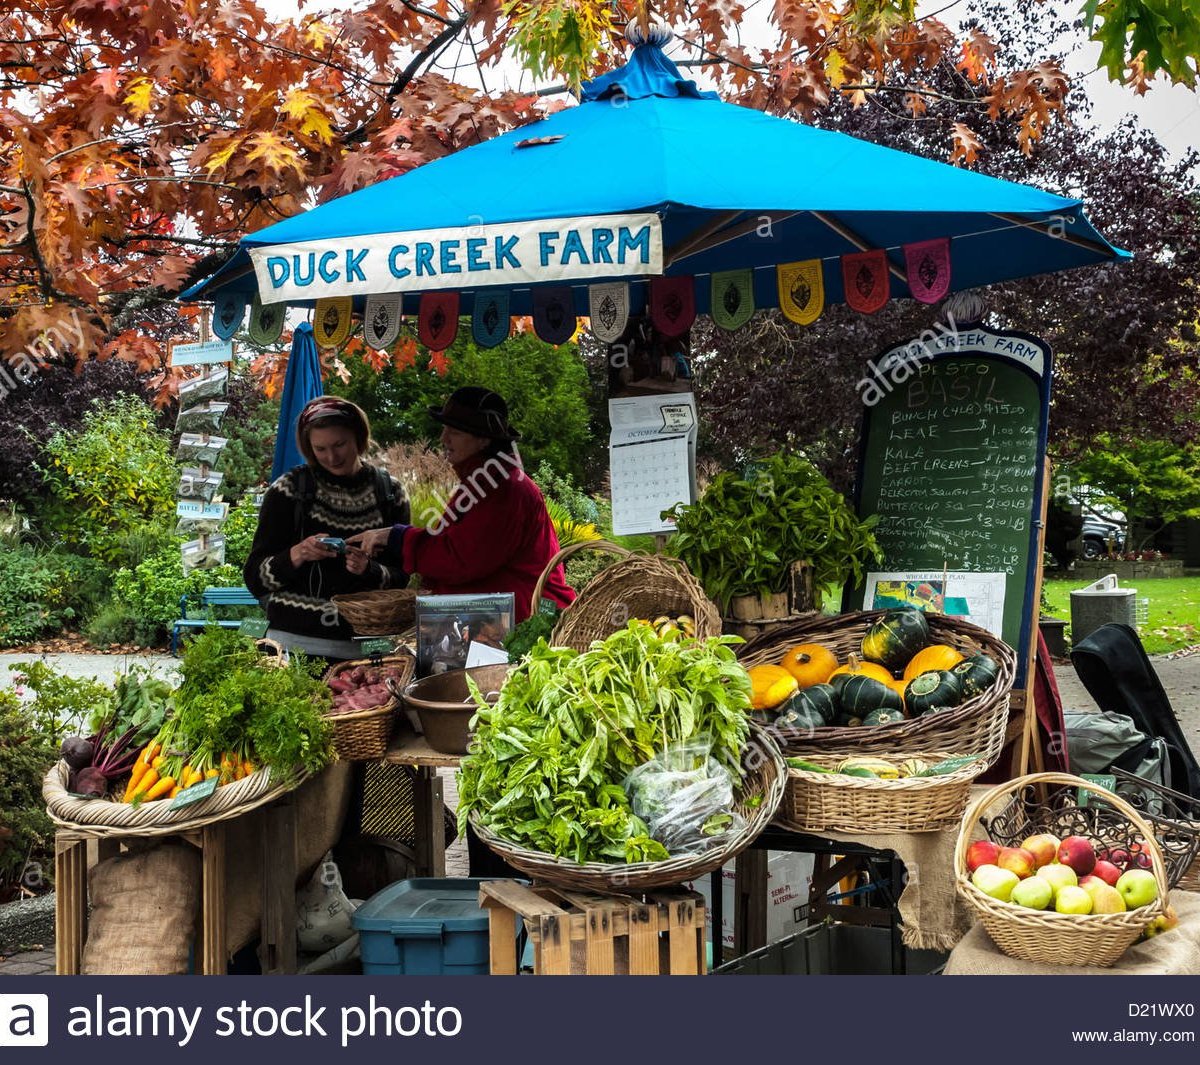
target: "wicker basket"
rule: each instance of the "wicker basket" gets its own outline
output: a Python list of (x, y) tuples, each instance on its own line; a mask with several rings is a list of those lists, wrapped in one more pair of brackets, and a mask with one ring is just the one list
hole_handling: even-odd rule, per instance
[(750, 738), (743, 751), (742, 765), (747, 772), (733, 809), (745, 819), (743, 829), (720, 846), (699, 855), (683, 855), (658, 862), (629, 863), (578, 863), (521, 847), (507, 842), (479, 823), (474, 810), (469, 821), (476, 833), (494, 852), (523, 873), (557, 887), (611, 893), (632, 893), (689, 881), (719, 868), (742, 852), (765, 829), (775, 813), (783, 796), (786, 778), (786, 768), (779, 750), (764, 731), (752, 724)]
[(602, 639), (623, 628), (629, 620), (638, 617), (652, 619), (662, 614), (689, 615), (694, 618), (696, 639), (703, 639), (721, 634), (722, 624), (719, 612), (682, 561), (663, 556), (632, 552), (606, 541), (586, 541), (563, 548), (549, 561), (533, 593), (533, 611), (538, 609), (545, 581), (556, 566), (572, 554), (584, 549), (601, 550), (620, 555), (620, 560), (605, 568), (581, 591), (576, 599), (560, 616), (549, 641), (551, 645), (585, 651), (594, 640)]
[(154, 837), (187, 831), (239, 816), (275, 800), (296, 787), (307, 778), (307, 774), (296, 774), (286, 780), (273, 779), (270, 769), (261, 769), (241, 779), (218, 787), (211, 796), (181, 808), (169, 809), (172, 800), (162, 799), (133, 805), (128, 803), (78, 797), (67, 791), (70, 769), (63, 760), (50, 768), (43, 781), (42, 791), (49, 817), (57, 827), (80, 830), (96, 838), (121, 837)]
[[(773, 737), (785, 752), (809, 757), (814, 753), (916, 757), (929, 750), (947, 750), (983, 756), (989, 766), (996, 761), (1003, 749), (1008, 719), (1009, 695), (1015, 677), (1016, 657), (1011, 648), (986, 630), (954, 618), (936, 614), (925, 615), (934, 642), (949, 644), (968, 656), (982, 651), (996, 661), (999, 673), (991, 688), (953, 708), (886, 725), (820, 728), (805, 730), (772, 730)], [(816, 615), (776, 629), (738, 648), (738, 657), (744, 666), (779, 663), (788, 649), (798, 643), (815, 642), (826, 646), (843, 661), (850, 653), (858, 654), (862, 638), (870, 624), (889, 612), (876, 611), (829, 615)]]
[[(1024, 776), (995, 787), (975, 799), (962, 817), (954, 861), (957, 892), (978, 916), (986, 931), (1005, 955), (1031, 962), (1057, 965), (1111, 967), (1146, 928), (1149, 921), (1168, 912), (1168, 887), (1164, 862), (1152, 830), (1135, 809), (1118, 796), (1078, 777), (1059, 773), (1041, 773)], [(1081, 789), (1101, 799), (1123, 817), (1146, 844), (1160, 896), (1150, 905), (1121, 913), (1080, 915), (1036, 910), (997, 900), (975, 887), (966, 871), (966, 855), (981, 816), (1007, 795), (1018, 796), (1031, 785), (1061, 785)]]
[[(812, 772), (789, 767), (787, 785), (776, 822), (793, 831), (818, 833), (825, 830), (865, 833), (880, 832), (923, 832), (943, 829), (959, 824), (968, 799), (972, 781), (987, 768), (987, 762), (981, 759), (953, 772), (931, 777), (912, 777), (893, 780), (861, 778), (842, 774)], [(815, 764), (833, 769), (841, 759), (841, 755), (815, 754), (807, 758)], [(931, 765), (953, 756), (945, 753), (932, 753), (919, 756)]]
[(379, 636), (399, 634), (411, 629), (415, 623), (416, 589), (388, 589), (333, 596), (331, 600), (336, 607), (340, 616), (349, 623), (357, 636)]
[(342, 760), (374, 761), (383, 757), (396, 722), (401, 693), (411, 680), (415, 669), (415, 659), (407, 653), (347, 661), (335, 664), (324, 675), (325, 682), (358, 666), (395, 666), (402, 670), (402, 678), (388, 684), (393, 696), (384, 704), (364, 710), (341, 714), (328, 715), (334, 724), (334, 745), (338, 755)]

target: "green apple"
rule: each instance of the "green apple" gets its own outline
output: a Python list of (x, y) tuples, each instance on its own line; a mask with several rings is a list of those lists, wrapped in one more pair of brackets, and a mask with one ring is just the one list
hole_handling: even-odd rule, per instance
[(1124, 912), (1127, 908), (1123, 897), (1115, 888), (1100, 877), (1095, 875), (1089, 875), (1080, 879), (1079, 886), (1088, 892), (1092, 900), (1092, 913), (1117, 913)]
[(1078, 878), (1074, 871), (1069, 867), (1056, 862), (1052, 862), (1037, 869), (1034, 875), (1048, 881), (1054, 889), (1056, 893), (1064, 887), (1071, 886), (1078, 886)]
[(1128, 909), (1133, 909), (1148, 905), (1158, 899), (1158, 885), (1154, 874), (1147, 869), (1134, 868), (1126, 871), (1119, 878), (1115, 886), (1123, 898)]
[(1001, 901), (1009, 901), (1015, 886), (1021, 881), (1015, 873), (991, 864), (985, 864), (976, 869), (972, 875), (971, 880), (975, 886), (986, 894)]
[(1044, 910), (1048, 908), (1054, 897), (1054, 889), (1048, 881), (1036, 876), (1031, 876), (1018, 883), (1011, 893), (1011, 901), (1018, 905), (1037, 910)]
[(1086, 890), (1076, 885), (1067, 885), (1058, 889), (1055, 896), (1055, 908), (1057, 912), (1069, 914), (1088, 914), (1092, 912), (1092, 898)]

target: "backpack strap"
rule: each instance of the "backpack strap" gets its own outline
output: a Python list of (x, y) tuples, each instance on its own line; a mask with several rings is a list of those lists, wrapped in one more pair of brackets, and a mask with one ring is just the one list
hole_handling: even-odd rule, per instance
[(390, 515), (396, 499), (395, 485), (388, 471), (381, 465), (374, 468), (375, 478), (374, 485), (377, 504), (379, 508), (382, 522), (387, 525), (391, 523)]
[(296, 490), (294, 517), (294, 525), (299, 539), (304, 539), (305, 519), (316, 496), (316, 481), (311, 469), (307, 464), (299, 464), (291, 472)]

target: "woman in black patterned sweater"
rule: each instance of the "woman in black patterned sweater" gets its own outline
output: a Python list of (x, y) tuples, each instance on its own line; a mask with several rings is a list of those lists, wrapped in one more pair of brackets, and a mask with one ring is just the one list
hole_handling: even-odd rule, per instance
[(410, 522), (410, 505), (402, 486), (383, 470), (362, 462), (371, 438), (365, 413), (352, 402), (328, 395), (308, 402), (297, 420), (297, 442), (308, 464), (295, 467), (272, 483), (263, 501), (256, 534), (244, 571), (245, 584), (262, 601), (270, 624), (266, 635), (288, 648), (331, 659), (359, 658), (359, 647), (350, 628), (330, 601), (334, 595), (406, 586), (409, 575), (394, 566), (383, 565), (354, 548), (341, 552), (321, 542), (324, 537), (346, 538), (381, 525)]

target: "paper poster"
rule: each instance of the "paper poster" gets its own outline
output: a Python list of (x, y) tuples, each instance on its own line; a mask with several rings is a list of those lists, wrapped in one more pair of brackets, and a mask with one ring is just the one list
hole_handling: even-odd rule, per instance
[(897, 572), (868, 572), (865, 583), (864, 610), (872, 610), (910, 607), (933, 613), (956, 617), (985, 629), (1001, 639), (1002, 633), (1006, 575), (1002, 573), (977, 573), (961, 571), (928, 570)]
[(687, 393), (670, 393), (661, 395), (610, 399), (610, 466), (614, 532), (620, 535), (674, 531), (674, 523), (663, 519), (662, 512), (680, 503), (690, 504), (695, 499), (695, 451), (697, 424), (694, 395)]

